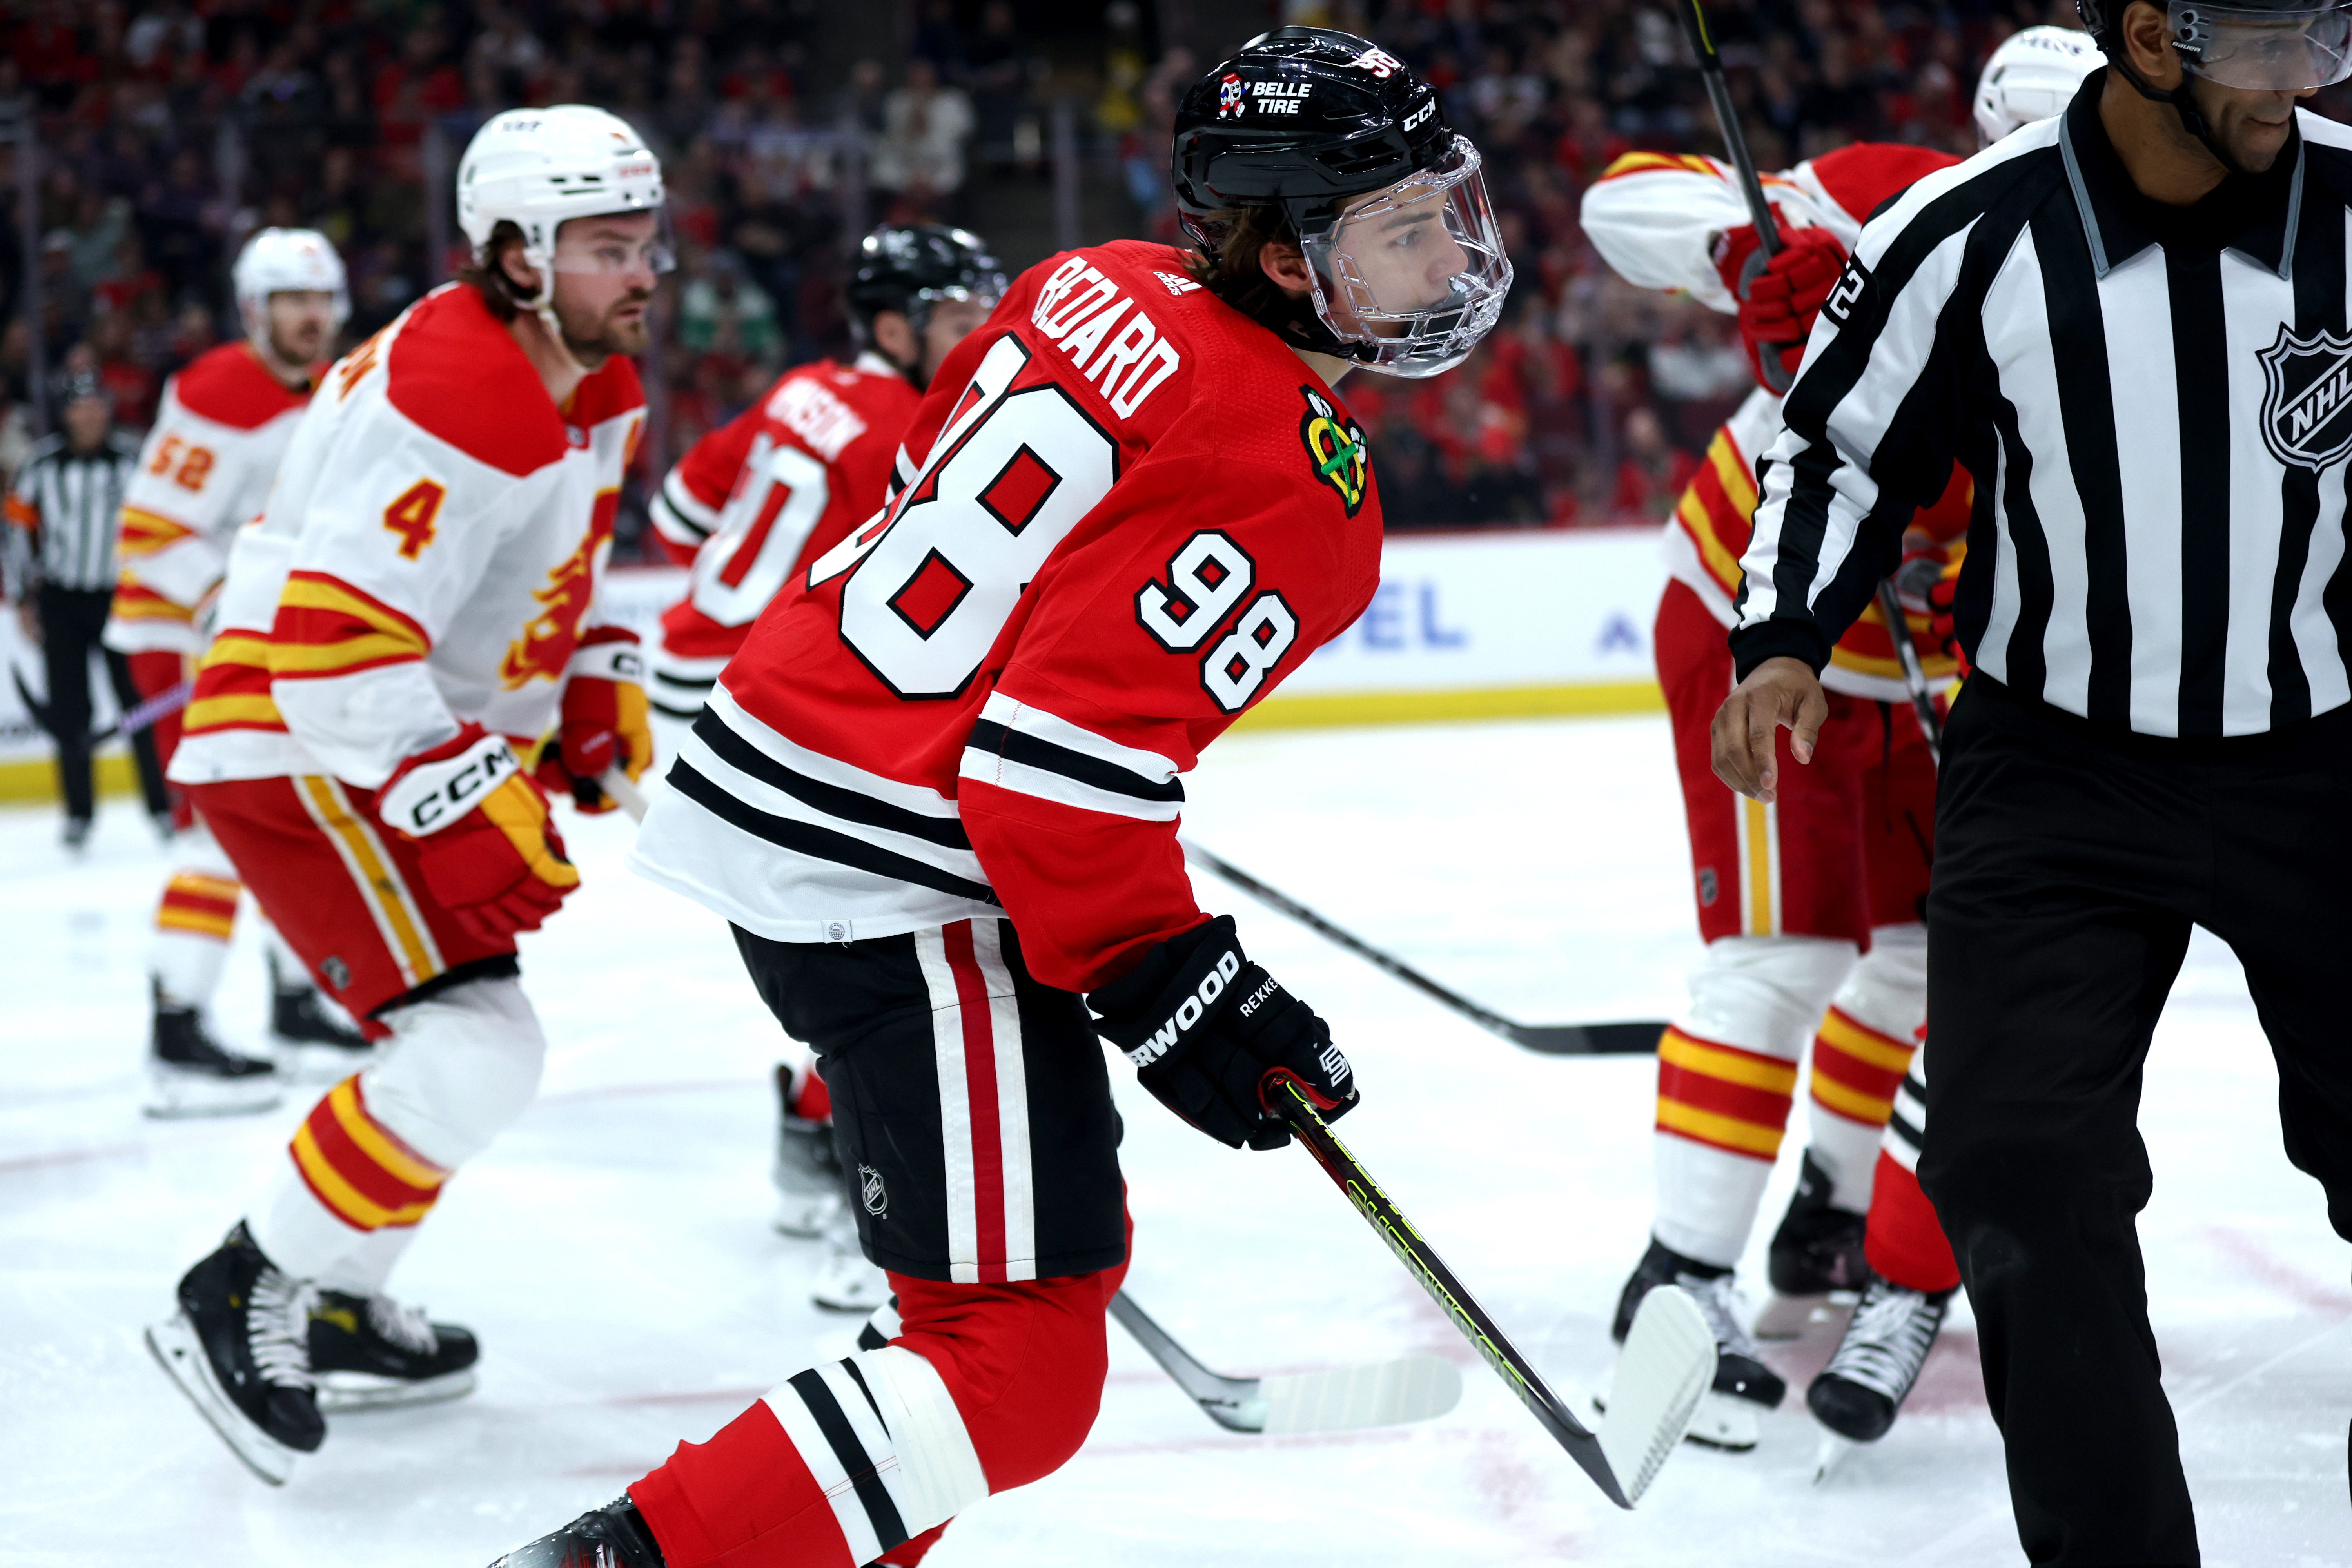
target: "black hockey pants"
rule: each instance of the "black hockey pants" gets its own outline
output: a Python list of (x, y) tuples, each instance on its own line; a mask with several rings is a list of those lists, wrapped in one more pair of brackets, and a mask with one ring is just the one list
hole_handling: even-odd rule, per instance
[(2197, 924), (2235, 949), (2279, 1066), (2285, 1152), (2324, 1185), (2335, 1230), (2352, 1238), (2352, 1045), (2342, 1022), (2352, 858), (2352, 708), (2264, 735), (2204, 742), (2118, 736), (2019, 697), (1979, 676), (1959, 697), (1946, 735), (1928, 920), (1934, 1063), (1920, 1176), (1954, 1247), (1978, 1321), (1987, 1398), (2002, 1432), (2020, 1539), (2033, 1563), (2195, 1564), (2200, 1555), (2174, 1421), (2161, 1388), (2134, 1217), (2151, 1195), (2151, 1171), (2135, 1120), (2152, 1030)]
[[(126, 711), (141, 700), (125, 655), (100, 643), (113, 596), (110, 590), (81, 591), (44, 584), (38, 591), (50, 724), (56, 745), (56, 764), (67, 817), (87, 821), (94, 811), (89, 657), (93, 649), (100, 652), (119, 706)], [(146, 810), (152, 816), (170, 811), (172, 800), (160, 766), (152, 727), (134, 733), (131, 747)]]

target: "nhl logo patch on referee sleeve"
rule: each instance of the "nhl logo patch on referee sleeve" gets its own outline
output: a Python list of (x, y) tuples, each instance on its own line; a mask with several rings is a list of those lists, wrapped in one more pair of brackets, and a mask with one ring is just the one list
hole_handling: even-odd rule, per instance
[(1331, 402), (1312, 388), (1301, 386), (1307, 406), (1300, 424), (1300, 435), (1317, 478), (1339, 495), (1349, 518), (1357, 514), (1369, 489), (1370, 464), (1366, 443), (1360, 426), (1339, 412)]
[(2297, 337), (2283, 323), (2272, 346), (2258, 353), (2265, 378), (2265, 395), (2259, 420), (2266, 446), (2281, 465), (2320, 472), (2352, 450), (2352, 335), (2340, 336), (2323, 331), (2308, 338)]

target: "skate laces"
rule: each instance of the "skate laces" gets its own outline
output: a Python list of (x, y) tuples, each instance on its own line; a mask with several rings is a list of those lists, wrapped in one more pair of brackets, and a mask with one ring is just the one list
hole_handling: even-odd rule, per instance
[(1739, 1318), (1733, 1275), (1727, 1273), (1706, 1279), (1687, 1273), (1677, 1275), (1673, 1282), (1689, 1294), (1698, 1305), (1716, 1341), (1719, 1354), (1731, 1354), (1759, 1360), (1757, 1345)]
[(432, 1355), (438, 1351), (438, 1340), (422, 1307), (406, 1307), (385, 1295), (379, 1294), (369, 1297), (367, 1312), (369, 1324), (377, 1334), (402, 1349), (419, 1355)]
[(247, 1348), (261, 1379), (280, 1388), (309, 1389), (313, 1386), (308, 1351), (308, 1324), (318, 1301), (316, 1288), (310, 1283), (294, 1281), (275, 1268), (265, 1268), (250, 1289), (247, 1319)]
[(1875, 1279), (1866, 1291), (1824, 1373), (1854, 1383), (1899, 1404), (1916, 1380), (1940, 1326), (1941, 1311), (1923, 1295)]

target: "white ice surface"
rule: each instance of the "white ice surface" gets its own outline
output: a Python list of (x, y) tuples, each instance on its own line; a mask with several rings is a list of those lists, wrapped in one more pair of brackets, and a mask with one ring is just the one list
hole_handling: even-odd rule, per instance
[[(615, 817), (566, 824), (585, 887), (525, 949), (525, 979), (554, 1045), (541, 1100), (455, 1182), (394, 1282), (401, 1294), (476, 1328), (487, 1347), (480, 1392), (457, 1405), (345, 1417), (281, 1492), (255, 1483), (150, 1363), (137, 1335), (270, 1168), (310, 1095), (265, 1118), (163, 1125), (138, 1116), (144, 927), (164, 863), (132, 811), (107, 809), (87, 861), (68, 864), (46, 812), (0, 812), (0, 1544), (5, 1563), (478, 1565), (617, 1490), (812, 1359), (845, 1353), (856, 1324), (807, 1305), (817, 1247), (768, 1231), (769, 1065), (781, 1047), (716, 919), (620, 869), (628, 827)], [(1793, 1390), (1750, 1456), (1683, 1449), (1636, 1515), (1612, 1509), (1484, 1370), (1302, 1152), (1231, 1154), (1173, 1121), (1117, 1072), (1137, 1229), (1133, 1292), (1210, 1365), (1249, 1374), (1433, 1352), (1465, 1362), (1466, 1395), (1453, 1415), (1414, 1428), (1322, 1437), (1242, 1438), (1213, 1428), (1115, 1327), (1103, 1413), (1086, 1448), (1057, 1476), (972, 1510), (929, 1560), (940, 1568), (1044, 1564), (1996, 1564), (2020, 1561), (1963, 1309), (1896, 1430), (1816, 1487), (1801, 1384), (1828, 1352), (1819, 1339), (1773, 1354)], [(1500, 1011), (1533, 1023), (1664, 1016), (1695, 949), (1677, 799), (1663, 722), (1646, 719), (1230, 737), (1192, 783), (1186, 826), (1201, 842)], [(2210, 1565), (2352, 1563), (2344, 1423), (2352, 1410), (2346, 1250), (2277, 1144), (2274, 1072), (2231, 955), (2200, 937), (2157, 1037), (2142, 1115), (2158, 1180), (2143, 1224), (2153, 1309)], [(1250, 951), (1334, 1022), (1368, 1096), (1342, 1134), (1524, 1349), (1580, 1405), (1608, 1373), (1607, 1312), (1646, 1235), (1653, 1063), (1540, 1058), (1511, 1048), (1221, 885), (1202, 884), (1206, 906), (1237, 912)], [(226, 1034), (254, 1039), (265, 987), (251, 941), (241, 938), (220, 1006)], [(1786, 1193), (1790, 1154), (1769, 1196), (1748, 1274)]]

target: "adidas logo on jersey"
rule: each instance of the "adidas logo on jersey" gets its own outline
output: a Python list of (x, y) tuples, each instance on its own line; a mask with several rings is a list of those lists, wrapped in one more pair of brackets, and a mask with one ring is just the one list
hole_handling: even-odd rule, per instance
[(1152, 275), (1165, 286), (1172, 296), (1181, 296), (1187, 292), (1199, 290), (1202, 286), (1195, 280), (1183, 275), (1159, 270), (1155, 270)]

